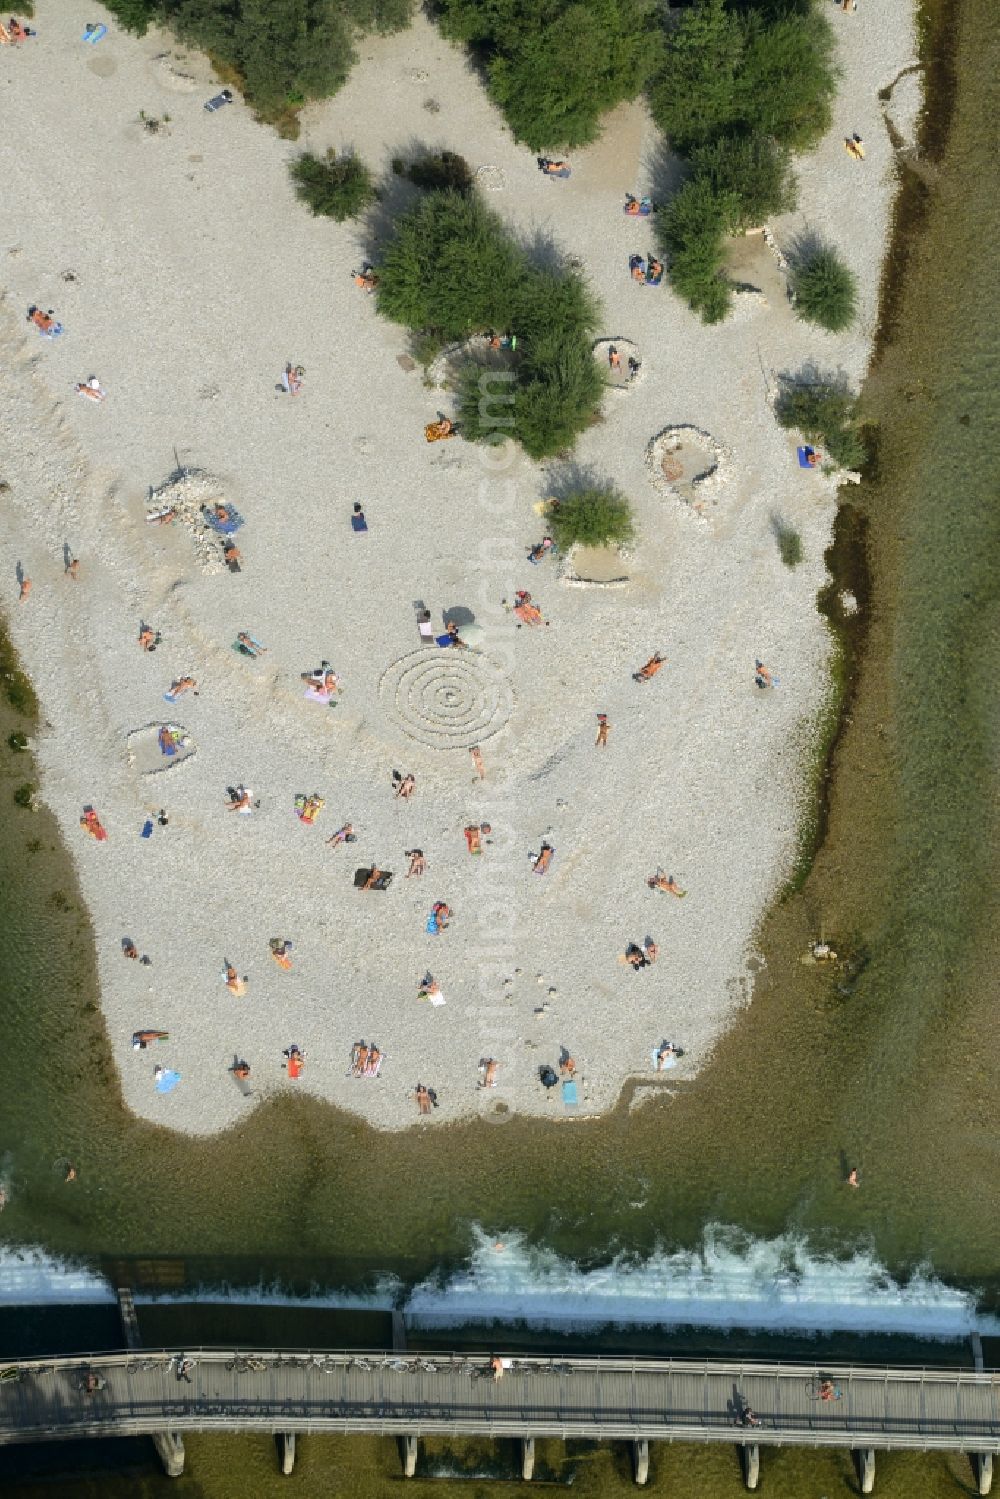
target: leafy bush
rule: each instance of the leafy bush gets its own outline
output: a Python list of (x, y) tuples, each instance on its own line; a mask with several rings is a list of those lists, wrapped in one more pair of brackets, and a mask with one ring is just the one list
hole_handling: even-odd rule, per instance
[[(462, 156), (447, 150), (427, 155), (418, 158), (407, 166), (400, 162), (398, 171), (419, 188), (429, 191), (450, 189), (463, 194), (471, 192), (474, 180), (471, 168)], [(396, 165), (395, 159), (392, 165), (395, 171)]]
[(598, 311), (582, 279), (576, 273), (537, 268), (510, 236), (498, 217), (474, 194), (433, 191), (397, 223), (393, 239), (380, 257), (378, 311), (427, 340), (452, 341), (492, 329), (517, 334), (517, 350), (508, 370), (499, 372), (472, 363), (460, 378), (458, 400), (463, 436), (470, 440), (496, 440), (498, 436), (513, 436), (535, 458), (565, 450), (595, 417), (602, 393), (601, 376), (590, 351)]
[(18, 807), (29, 809), (33, 808), (34, 800), (38, 788), (33, 784), (26, 781), (14, 789), (13, 800)]
[(696, 0), (665, 40), (663, 62), (649, 90), (653, 116), (676, 150), (685, 154), (724, 135), (755, 133), (773, 137), (781, 144), (800, 151), (816, 142), (828, 127), (836, 74), (832, 60), (833, 38), (828, 22), (811, 8), (730, 9), (725, 0)]
[(857, 284), (855, 275), (832, 248), (819, 247), (792, 268), (790, 279), (798, 315), (833, 332), (839, 332), (850, 326), (856, 315)]
[(858, 430), (858, 401), (842, 381), (832, 380), (810, 383), (785, 382), (775, 406), (776, 417), (783, 427), (800, 431), (809, 441), (817, 443), (834, 464), (842, 468), (858, 469), (864, 461), (864, 449)]
[(592, 355), (590, 330), (579, 330), (559, 343), (554, 339), (536, 338), (531, 329), (525, 335), (527, 349), (519, 371), (515, 393), (513, 434), (531, 458), (539, 459), (569, 450), (581, 432), (596, 419), (603, 391), (603, 381)]
[(633, 98), (643, 89), (658, 59), (660, 43), (655, 0), (493, 0), (486, 6), (479, 0), (441, 0), (442, 31), (452, 39), (472, 44), (485, 60), (490, 91), (515, 135), (534, 150), (568, 149), (589, 143), (598, 133), (600, 116), (625, 99)]
[(170, 27), (183, 40), (209, 53), (222, 72), (228, 72), (262, 118), (277, 119), (309, 98), (325, 98), (336, 92), (345, 80), (355, 59), (351, 40), (358, 30), (392, 31), (408, 24), (413, 0), (107, 0), (110, 8), (122, 26), (143, 35), (150, 23)]
[(770, 138), (759, 134), (737, 136), (722, 136), (694, 151), (692, 160), (696, 176), (708, 181), (716, 195), (730, 195), (739, 204), (729, 230), (742, 230), (762, 224), (772, 215), (789, 211), (795, 206), (795, 192), (789, 152)]
[(634, 525), (629, 501), (611, 485), (585, 487), (560, 499), (558, 506), (551, 509), (545, 519), (557, 544), (565, 551), (576, 542), (584, 546), (625, 545), (634, 537)]
[(432, 192), (397, 223), (394, 238), (380, 257), (378, 312), (414, 330), (440, 333), (446, 340), (457, 340), (491, 327), (507, 328), (525, 266), (524, 255), (507, 235), (497, 216), (487, 209), (478, 197), (449, 192)]
[(745, 32), (745, 43), (736, 89), (737, 117), (743, 128), (771, 136), (794, 151), (805, 151), (814, 145), (829, 128), (837, 74), (833, 61), (833, 35), (828, 21), (815, 8), (799, 14), (788, 14), (769, 21), (757, 12), (750, 13)]
[(803, 555), (802, 541), (800, 533), (786, 523), (778, 521), (774, 527), (774, 531), (781, 560), (788, 568), (793, 569), (802, 561)]
[(648, 92), (654, 118), (675, 149), (684, 154), (730, 130), (736, 117), (736, 83), (744, 46), (744, 26), (740, 17), (727, 10), (725, 0), (697, 0), (696, 4), (683, 12), (678, 28), (666, 37), (663, 63)]
[(8, 744), (11, 749), (16, 752), (22, 752), (28, 749), (29, 742), (28, 737), (23, 733), (14, 731), (8, 737)]
[(309, 205), (313, 214), (328, 216), (340, 221), (356, 217), (374, 198), (374, 188), (370, 172), (364, 164), (352, 155), (338, 156), (331, 148), (324, 159), (306, 152), (292, 162), (290, 168), (298, 196)]
[(724, 257), (723, 241), (737, 217), (739, 209), (737, 196), (730, 192), (716, 192), (707, 176), (691, 178), (655, 216), (658, 239), (667, 260), (669, 278), (675, 289), (708, 324), (724, 318), (729, 306), (731, 288), (721, 275)]

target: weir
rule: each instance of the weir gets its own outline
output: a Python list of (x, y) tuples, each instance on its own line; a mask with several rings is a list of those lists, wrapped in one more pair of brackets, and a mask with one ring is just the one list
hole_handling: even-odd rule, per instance
[(738, 1448), (747, 1488), (757, 1488), (763, 1448), (780, 1445), (847, 1448), (854, 1452), (862, 1492), (873, 1491), (877, 1450), (955, 1450), (970, 1455), (981, 1495), (989, 1492), (994, 1456), (1000, 1449), (1000, 1384), (994, 1371), (871, 1366), (576, 1357), (563, 1360), (519, 1355), (504, 1358), (503, 1377), (494, 1379), (489, 1354), (350, 1352), (141, 1349), (122, 1302), (129, 1350), (53, 1360), (25, 1360), (0, 1370), (0, 1445), (86, 1437), (151, 1435), (171, 1476), (184, 1470), (183, 1431), (271, 1432), (279, 1439), (282, 1472), (292, 1472), (297, 1433), (375, 1433), (399, 1438), (405, 1476), (415, 1474), (421, 1435), (517, 1438), (522, 1444), (522, 1475), (532, 1477), (536, 1438), (631, 1441), (637, 1484), (648, 1480), (651, 1441), (727, 1443)]

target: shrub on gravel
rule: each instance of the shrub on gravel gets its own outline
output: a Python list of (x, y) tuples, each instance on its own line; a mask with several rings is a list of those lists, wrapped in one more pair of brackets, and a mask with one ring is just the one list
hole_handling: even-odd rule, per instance
[(656, 215), (656, 228), (660, 245), (668, 266), (668, 276), (673, 287), (708, 324), (721, 320), (728, 310), (731, 292), (729, 283), (723, 278), (724, 240), (738, 214), (738, 201), (734, 193), (716, 191), (708, 177), (697, 176), (689, 180)]
[(547, 513), (546, 522), (555, 540), (564, 551), (574, 544), (588, 546), (625, 545), (634, 537), (634, 524), (628, 499), (611, 485), (590, 485), (561, 497), (558, 505)]
[(817, 443), (834, 464), (844, 469), (858, 469), (864, 461), (864, 448), (858, 429), (858, 402), (842, 379), (800, 381), (785, 380), (775, 406), (776, 417), (783, 427), (800, 431), (809, 441)]
[(602, 393), (601, 378), (590, 349), (598, 311), (581, 277), (574, 272), (535, 267), (498, 218), (475, 194), (431, 192), (396, 224), (394, 235), (379, 258), (378, 312), (421, 336), (452, 342), (491, 330), (517, 335), (517, 349), (502, 372), (470, 362), (459, 383), (459, 407), (462, 435), (472, 441), (511, 436), (535, 459), (565, 450), (596, 417)]
[(331, 148), (324, 158), (306, 152), (291, 163), (290, 170), (299, 197), (308, 204), (314, 215), (331, 217), (338, 221), (355, 218), (374, 198), (374, 187), (370, 172), (362, 162), (352, 155), (338, 156)]
[(771, 138), (758, 134), (733, 136), (721, 136), (693, 152), (692, 162), (696, 177), (707, 181), (717, 195), (730, 195), (737, 206), (728, 232), (739, 232), (762, 224), (773, 215), (790, 211), (795, 205), (795, 190), (791, 172), (790, 153)]
[(833, 62), (833, 35), (828, 22), (812, 6), (738, 6), (723, 0), (696, 0), (665, 38), (663, 60), (648, 92), (653, 116), (676, 150), (685, 154), (724, 135), (757, 133), (774, 137), (778, 143), (795, 150), (809, 149), (828, 128), (836, 74)]
[(659, 60), (661, 43), (657, 7), (653, 0), (489, 0), (440, 0), (439, 10), (442, 32), (451, 39), (469, 44), (484, 62), (489, 89), (516, 137), (535, 151), (581, 147), (597, 137), (601, 116), (622, 101), (639, 95)]
[(407, 25), (412, 11), (412, 0), (107, 0), (109, 9), (124, 28), (143, 35), (150, 24), (168, 27), (181, 39), (207, 52), (263, 119), (289, 124), (289, 117), (306, 99), (329, 97), (344, 84), (355, 58), (353, 39), (358, 32), (389, 32)]
[(401, 163), (401, 174), (416, 186), (426, 191), (450, 189), (463, 194), (469, 193), (472, 189), (474, 181), (472, 170), (464, 157), (447, 149), (440, 152), (421, 156), (407, 165)]
[(832, 332), (841, 332), (853, 323), (856, 313), (857, 284), (855, 275), (831, 247), (818, 247), (791, 269), (790, 279), (795, 298), (795, 312), (804, 319), (816, 323)]

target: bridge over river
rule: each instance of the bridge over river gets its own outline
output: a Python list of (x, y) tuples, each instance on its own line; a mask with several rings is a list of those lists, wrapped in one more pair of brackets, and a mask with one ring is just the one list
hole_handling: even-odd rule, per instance
[(0, 1369), (0, 1443), (17, 1443), (95, 1436), (151, 1435), (170, 1474), (183, 1471), (183, 1432), (269, 1432), (278, 1436), (284, 1470), (291, 1472), (296, 1433), (388, 1433), (401, 1439), (405, 1472), (413, 1475), (420, 1435), (515, 1437), (523, 1444), (523, 1476), (532, 1476), (535, 1438), (626, 1440), (634, 1444), (636, 1481), (646, 1481), (650, 1441), (728, 1443), (738, 1447), (748, 1488), (757, 1486), (761, 1448), (773, 1445), (838, 1446), (854, 1450), (863, 1493), (872, 1491), (876, 1449), (954, 1449), (971, 1455), (980, 1494), (989, 1493), (994, 1455), (1000, 1450), (1000, 1375), (987, 1371), (678, 1360), (575, 1357), (565, 1360), (516, 1355), (495, 1380), (488, 1354), (442, 1354), (135, 1349), (125, 1352), (22, 1362)]

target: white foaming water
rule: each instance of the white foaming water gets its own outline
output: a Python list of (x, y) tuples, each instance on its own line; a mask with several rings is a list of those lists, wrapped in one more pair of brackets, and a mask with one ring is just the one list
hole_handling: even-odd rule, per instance
[[(582, 1331), (606, 1326), (684, 1326), (806, 1333), (843, 1331), (940, 1339), (962, 1338), (973, 1332), (1000, 1337), (1000, 1318), (978, 1312), (975, 1294), (948, 1286), (928, 1270), (915, 1273), (905, 1284), (895, 1281), (871, 1254), (860, 1250), (842, 1259), (820, 1255), (789, 1234), (770, 1240), (750, 1240), (740, 1232), (709, 1226), (700, 1251), (658, 1251), (641, 1261), (621, 1254), (600, 1269), (586, 1269), (548, 1249), (530, 1246), (520, 1234), (492, 1238), (475, 1226), (467, 1265), (449, 1277), (424, 1280), (409, 1292), (389, 1276), (364, 1293), (330, 1291), (319, 1287), (307, 1297), (291, 1295), (278, 1284), (204, 1287), (165, 1295), (138, 1294), (139, 1302), (229, 1302), (235, 1304), (310, 1305), (338, 1309), (381, 1311), (399, 1308), (412, 1329), (490, 1323), (522, 1323), (565, 1331)], [(114, 1301), (114, 1289), (97, 1272), (33, 1249), (0, 1249), (0, 1304)]]
[(708, 1226), (701, 1251), (659, 1251), (640, 1261), (621, 1254), (601, 1268), (586, 1270), (550, 1250), (528, 1246), (521, 1235), (492, 1239), (477, 1229), (469, 1266), (440, 1286), (430, 1282), (415, 1287), (404, 1307), (410, 1326), (452, 1326), (475, 1322), (524, 1322), (564, 1330), (615, 1324), (759, 1329), (771, 1331), (889, 1333), (946, 1339), (1000, 1331), (1000, 1319), (979, 1314), (974, 1294), (950, 1287), (927, 1271), (917, 1272), (905, 1285), (895, 1281), (871, 1254), (861, 1251), (840, 1259), (818, 1255), (791, 1235), (761, 1242), (716, 1226)]
[(116, 1301), (115, 1292), (105, 1278), (86, 1265), (55, 1257), (40, 1248), (0, 1246), (0, 1305), (68, 1304), (73, 1303), (96, 1304)]

